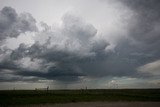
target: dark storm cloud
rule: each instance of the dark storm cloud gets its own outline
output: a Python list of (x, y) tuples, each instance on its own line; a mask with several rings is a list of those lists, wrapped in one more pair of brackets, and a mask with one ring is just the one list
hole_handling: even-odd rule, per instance
[[(135, 61), (132, 62), (128, 57), (123, 56), (116, 53), (107, 53), (103, 52), (105, 46), (106, 48), (107, 44), (101, 41), (100, 43), (94, 43), (97, 45), (91, 45), (93, 46), (90, 51), (92, 51), (97, 54), (93, 56), (91, 56), (83, 57), (75, 55), (72, 53), (68, 53), (65, 51), (54, 51), (51, 49), (47, 49), (47, 45), (46, 47), (39, 45), (36, 43), (36, 48), (32, 49), (34, 52), (32, 51), (28, 51), (28, 55), (34, 60), (35, 58), (42, 59), (44, 60), (43, 65), (42, 63), (43, 68), (47, 68), (45, 73), (43, 69), (38, 71), (31, 71), (22, 69), (16, 73), (17, 75), (28, 76), (34, 76), (49, 79), (54, 79), (64, 81), (66, 81), (66, 78), (71, 78), (67, 81), (73, 81), (78, 80), (80, 76), (87, 76), (95, 78), (99, 77), (108, 76), (119, 76), (117, 77), (126, 76), (134, 77), (136, 76), (135, 67)], [(28, 50), (29, 50), (35, 46), (35, 44), (28, 48)], [(48, 63), (56, 63), (52, 65)], [(38, 52), (39, 54), (36, 53)]]
[[(97, 30), (93, 25), (88, 23), (84, 21), (80, 18), (72, 15), (67, 14), (63, 16), (62, 21), (62, 27), (52, 30), (51, 27), (44, 23), (42, 25), (44, 31), (37, 31), (35, 42), (30, 47), (25, 44), (20, 44), (18, 48), (14, 50), (10, 50), (7, 54), (2, 51), (3, 58), (0, 63), (0, 70), (12, 70), (11, 74), (14, 78), (13, 77), (13, 81), (19, 81), (17, 80), (27, 81), (21, 77), (34, 77), (38, 80), (37, 78), (41, 79), (45, 79), (65, 81), (77, 81), (82, 76), (97, 78), (105, 76), (117, 77), (121, 77), (125, 76), (130, 77), (144, 77), (146, 76), (137, 71), (137, 67), (141, 66), (147, 63), (154, 61), (160, 57), (160, 48), (158, 48), (160, 44), (160, 40), (159, 36), (160, 32), (160, 22), (159, 18), (160, 14), (159, 9), (160, 8), (158, 0), (122, 0), (123, 3), (135, 12), (135, 15), (132, 22), (128, 26), (128, 38), (122, 38), (117, 41), (115, 48), (111, 51), (106, 51), (106, 48), (111, 44), (103, 38), (94, 38), (98, 37)], [(35, 20), (30, 14), (26, 13), (19, 15), (15, 12), (15, 10), (9, 7), (6, 7), (1, 10), (0, 15), (0, 31), (1, 41), (9, 37), (17, 37), (20, 33), (28, 31), (34, 31), (37, 29), (35, 24)], [(5, 81), (6, 76), (0, 80), (1, 81)], [(12, 78), (11, 78), (7, 80), (6, 81), (12, 81)]]
[[(159, 46), (160, 46), (160, 8), (160, 1), (158, 0), (122, 0), (124, 4), (134, 11), (135, 13), (133, 22), (130, 23), (128, 32), (129, 32), (128, 36), (134, 40), (134, 43), (133, 41), (129, 43), (131, 45), (120, 45), (119, 49), (120, 48), (124, 50), (124, 54), (128, 53), (128, 55), (136, 60), (138, 61), (136, 62), (143, 64), (147, 63), (160, 59), (160, 53), (159, 55), (160, 50)], [(124, 47), (129, 47), (127, 48), (122, 48)], [(119, 44), (124, 44), (122, 43), (121, 43)]]
[(23, 33), (27, 31), (33, 31), (37, 30), (37, 28), (35, 24), (36, 22), (34, 18), (33, 18), (31, 14), (27, 13), (23, 13), (19, 15), (16, 12), (13, 8), (9, 7), (4, 7), (4, 9), (3, 7), (1, 11), (0, 9), (0, 40), (3, 40), (10, 37), (16, 37), (21, 33)]
[(24, 70), (26, 69), (21, 69), (21, 70), (17, 72), (16, 71), (14, 75), (19, 75), (24, 77), (28, 77), (32, 76), (44, 79), (54, 80), (67, 81), (65, 82), (70, 81), (76, 81), (80, 79), (77, 77), (82, 76), (84, 76), (84, 74), (76, 72), (73, 68), (72, 70), (72, 67), (68, 66), (63, 68), (59, 68), (59, 66), (57, 67), (51, 67), (46, 71), (48, 72), (44, 72), (40, 70), (41, 71), (29, 71), (28, 69)]
[(130, 8), (136, 12), (135, 19), (135, 20), (130, 27), (130, 35), (128, 35), (132, 37), (136, 40), (143, 43), (147, 46), (148, 50), (152, 50), (158, 49), (158, 51), (160, 51), (158, 47), (160, 44), (160, 18), (159, 20), (160, 14), (160, 1), (158, 0), (123, 0), (126, 5)]
[(6, 70), (17, 71), (21, 68), (20, 67), (15, 61), (19, 59), (25, 57), (22, 55), (23, 53), (22, 47), (23, 49), (25, 45), (21, 44), (20, 47), (12, 52), (12, 50), (6, 47), (3, 47), (3, 41), (9, 38), (15, 38), (19, 36), (21, 34), (19, 33), (24, 33), (28, 31), (37, 31), (36, 22), (34, 18), (33, 18), (31, 14), (27, 13), (17, 14), (15, 10), (13, 8), (9, 7), (5, 7), (0, 10), (0, 45), (0, 57), (1, 55), (0, 62), (0, 71), (1, 75), (0, 80), (1, 82), (10, 81), (16, 81), (21, 80), (23, 81), (22, 77), (19, 77), (13, 74), (13, 72), (8, 74), (6, 71)]
[[(160, 53), (159, 55), (160, 50), (159, 45), (160, 47), (160, 19), (159, 21), (160, 13), (160, 4), (159, 0), (121, 0), (123, 4), (125, 4), (130, 9), (134, 11), (134, 15), (132, 20), (128, 26), (128, 37), (127, 39), (123, 38), (119, 40), (114, 50), (115, 50), (116, 56), (114, 54), (110, 55), (115, 57), (111, 57), (108, 59), (113, 59), (109, 62), (116, 60), (118, 61), (107, 68), (111, 70), (113, 75), (114, 74), (114, 70), (116, 67), (119, 68), (120, 74), (116, 73), (116, 75), (127, 75), (132, 77), (141, 78), (145, 78), (145, 77), (149, 78), (153, 78), (156, 77), (151, 74), (143, 73), (148, 71), (144, 71), (144, 65), (148, 65), (149, 63), (153, 63), (160, 59)], [(139, 68), (143, 69), (143, 72), (137, 72), (137, 68)], [(154, 69), (151, 70), (153, 73), (155, 69), (153, 66)]]
[[(54, 79), (64, 81), (68, 80), (69, 81), (74, 81), (79, 79), (79, 76), (82, 76), (86, 75), (86, 71), (82, 71), (82, 68), (80, 67), (78, 63), (89, 62), (96, 56), (100, 56), (101, 53), (105, 54), (105, 49), (109, 44), (109, 43), (103, 40), (92, 40), (92, 38), (96, 36), (97, 30), (92, 25), (85, 22), (79, 18), (72, 15), (67, 14), (63, 17), (62, 21), (63, 21), (63, 28), (54, 32), (52, 30), (51, 32), (49, 27), (48, 26), (46, 30), (46, 25), (44, 30), (39, 32), (37, 32), (39, 37), (44, 36), (45, 36), (44, 44), (43, 42), (42, 44), (41, 39), (40, 37), (40, 41), (36, 41), (33, 45), (29, 46), (28, 46), (24, 44), (20, 44), (18, 48), (14, 50), (10, 50), (8, 55), (4, 55), (4, 57), (0, 64), (1, 68), (1, 70), (6, 70), (6, 69), (15, 71), (11, 74), (13, 75), (17, 75), (27, 77), (33, 76), (36, 77), (50, 79)], [(26, 64), (32, 63), (36, 63), (34, 61), (38, 59), (42, 60), (42, 61), (38, 69), (32, 69), (24, 67), (23, 63), (25, 63), (25, 58), (28, 57), (30, 61)]]
[[(97, 31), (92, 25), (87, 23), (76, 17), (68, 14), (63, 17), (63, 25), (62, 29), (52, 32), (49, 27), (45, 28), (42, 32), (38, 32), (38, 36), (45, 36), (46, 38), (42, 44), (41, 40), (37, 41), (32, 45), (28, 46), (24, 44), (20, 44), (18, 48), (12, 51), (10, 55), (7, 57), (8, 59), (6, 63), (8, 63), (6, 69), (13, 66), (14, 67), (12, 75), (16, 76), (29, 77), (45, 78), (45, 79), (65, 81), (75, 81), (79, 80), (81, 76), (86, 76), (96, 78), (106, 76), (119, 76), (117, 77), (126, 76), (131, 76), (135, 75), (135, 66), (130, 63), (124, 56), (116, 54), (119, 52), (106, 52), (105, 50), (110, 44), (106, 41), (102, 39), (93, 39), (95, 36)], [(23, 67), (24, 62), (16, 63), (22, 60), (27, 57), (30, 57), (28, 64), (33, 62), (38, 59), (42, 60), (42, 61), (38, 69), (32, 69), (29, 67)], [(5, 63), (1, 61), (1, 65), (5, 65)], [(17, 81), (17, 77), (12, 79)], [(23, 81), (23, 79), (19, 79)], [(2, 68), (5, 66), (1, 67)]]
[[(24, 76), (33, 76), (40, 77), (48, 79), (54, 79), (64, 81), (68, 80), (69, 81), (73, 81), (78, 80), (80, 76), (84, 76), (91, 75), (92, 73), (93, 72), (88, 72), (89, 68), (88, 70), (83, 69), (82, 63), (86, 63), (84, 65), (92, 64), (92, 61), (101, 60), (106, 57), (105, 56), (105, 49), (109, 44), (109, 43), (103, 40), (92, 40), (92, 39), (96, 34), (96, 29), (91, 25), (84, 22), (80, 19), (76, 17), (67, 14), (67, 15), (63, 17), (63, 20), (64, 26), (61, 30), (56, 32), (52, 32), (48, 29), (45, 29), (45, 31), (39, 33), (40, 36), (43, 35), (47, 37), (44, 43), (41, 44), (40, 41), (35, 42), (32, 46), (28, 47), (27, 47), (23, 44), (22, 44), (15, 50), (11, 53), (11, 57), (13, 60), (17, 60), (24, 57), (30, 57), (32, 62), (33, 61), (37, 59), (42, 59), (43, 61), (42, 65), (40, 66), (44, 66), (41, 68), (47, 68), (44, 70), (45, 69), (35, 71), (31, 71), (26, 69), (24, 70), (23, 68), (16, 73), (16, 74)], [(56, 45), (56, 39), (60, 41)], [(60, 32), (60, 35), (54, 35), (58, 33)], [(67, 39), (62, 38), (67, 36)], [(76, 45), (79, 47), (75, 48), (75, 46)], [(94, 71), (98, 73), (98, 70)], [(95, 76), (98, 74), (93, 74)], [(74, 43), (72, 42), (77, 41)]]
[(10, 56), (11, 59), (13, 60), (17, 60), (22, 58), (25, 57), (27, 52), (26, 53), (27, 49), (27, 46), (26, 45), (22, 43), (23, 44), (20, 44), (18, 48), (12, 51), (11, 55)]
[(19, 81), (23, 82), (21, 81), (26, 82), (35, 82), (39, 80), (39, 76), (38, 78), (36, 77), (34, 77), (30, 78), (29, 76), (29, 78), (21, 76), (14, 75), (10, 74), (12, 75), (3, 75), (3, 73), (0, 77), (0, 82), (15, 82)]

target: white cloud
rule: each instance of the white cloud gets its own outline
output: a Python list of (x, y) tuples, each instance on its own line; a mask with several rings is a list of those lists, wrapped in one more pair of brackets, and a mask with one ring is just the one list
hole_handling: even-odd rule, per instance
[(16, 38), (10, 38), (6, 39), (6, 41), (3, 45), (3, 46), (7, 46), (8, 48), (13, 50), (17, 48), (18, 48), (18, 46), (22, 43), (23, 43), (27, 45), (32, 45), (35, 41), (34, 42), (34, 37), (36, 33), (37, 32), (26, 32), (21, 34)]
[(156, 75), (159, 76), (160, 74), (160, 60), (159, 60), (152, 62), (144, 65), (137, 68), (138, 71), (144, 73), (148, 73), (152, 75)]

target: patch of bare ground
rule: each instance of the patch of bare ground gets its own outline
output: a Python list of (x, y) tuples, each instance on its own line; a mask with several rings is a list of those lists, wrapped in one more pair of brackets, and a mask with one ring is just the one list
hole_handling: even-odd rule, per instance
[(44, 104), (32, 105), (16, 106), (13, 107), (160, 107), (160, 102), (76, 102), (78, 103), (74, 103), (58, 104)]

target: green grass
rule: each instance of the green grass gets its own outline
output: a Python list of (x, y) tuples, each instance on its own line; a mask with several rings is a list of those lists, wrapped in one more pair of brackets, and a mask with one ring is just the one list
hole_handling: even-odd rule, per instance
[(114, 101), (160, 101), (160, 89), (108, 89), (104, 90), (100, 89), (102, 90), (51, 90), (47, 91), (39, 90), (12, 90), (8, 91), (6, 90), (0, 91), (0, 106), (3, 105), (17, 105), (36, 104), (57, 103), (79, 102), (101, 101), (109, 101), (107, 102)]

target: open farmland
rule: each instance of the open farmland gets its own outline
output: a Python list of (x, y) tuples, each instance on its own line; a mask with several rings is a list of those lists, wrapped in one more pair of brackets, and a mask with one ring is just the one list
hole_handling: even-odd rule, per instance
[(85, 102), (160, 102), (160, 89), (92, 89), (94, 90), (89, 89), (87, 90), (48, 90), (50, 91), (44, 90), (6, 90), (0, 91), (0, 104), (1, 106), (16, 105), (21, 105), (40, 104), (49, 104), (66, 103)]

